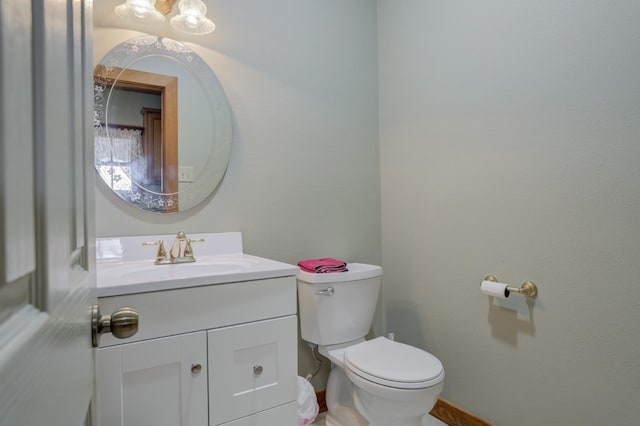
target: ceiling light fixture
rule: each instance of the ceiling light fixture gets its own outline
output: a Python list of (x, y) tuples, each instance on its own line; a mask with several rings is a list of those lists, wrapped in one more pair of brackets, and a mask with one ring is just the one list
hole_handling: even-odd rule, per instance
[(215, 24), (205, 16), (207, 9), (206, 5), (200, 0), (180, 0), (178, 6), (180, 13), (169, 21), (173, 27), (184, 32), (194, 34), (205, 34), (210, 33), (215, 30)]
[(129, 19), (140, 20), (149, 20), (157, 22), (164, 21), (164, 17), (154, 6), (156, 0), (126, 0), (126, 2), (115, 7), (115, 12), (118, 16)]
[[(207, 7), (201, 0), (179, 0), (178, 3), (179, 14), (171, 18), (170, 22), (173, 27), (180, 31), (192, 34), (208, 34), (215, 30), (215, 25), (211, 20), (206, 17)], [(140, 21), (143, 20), (157, 22), (165, 21), (165, 16), (171, 12), (176, 0), (126, 0), (126, 2), (116, 7), (114, 12), (121, 17)]]

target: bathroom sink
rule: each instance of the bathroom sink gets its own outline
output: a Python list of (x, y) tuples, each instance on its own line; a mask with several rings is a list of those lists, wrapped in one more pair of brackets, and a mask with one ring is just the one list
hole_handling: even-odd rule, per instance
[(245, 257), (240, 257), (232, 258), (228, 256), (221, 258), (210, 257), (206, 259), (199, 259), (194, 263), (188, 263), (161, 265), (156, 265), (151, 262), (125, 262), (115, 265), (106, 266), (111, 277), (133, 282), (148, 280), (158, 281), (159, 280), (183, 278), (202, 276), (216, 275), (247, 270), (257, 263)]
[(296, 266), (242, 253), (241, 233), (225, 233), (223, 234), (198, 234), (196, 238), (203, 238), (205, 242), (194, 247), (196, 262), (160, 265), (154, 265), (153, 251), (149, 251), (147, 247), (140, 249), (143, 241), (171, 240), (166, 236), (127, 237), (104, 239), (98, 239), (97, 274), (97, 296), (102, 297), (166, 290), (205, 285), (220, 284), (250, 280), (264, 279), (295, 274), (299, 271)]
[(124, 278), (137, 276), (149, 278), (154, 278), (187, 276), (210, 275), (249, 269), (259, 262), (241, 254), (233, 256), (211, 256), (203, 258), (199, 257), (196, 262), (192, 263), (169, 264), (165, 265), (156, 265), (151, 261), (142, 261), (122, 262), (116, 266), (114, 275)]

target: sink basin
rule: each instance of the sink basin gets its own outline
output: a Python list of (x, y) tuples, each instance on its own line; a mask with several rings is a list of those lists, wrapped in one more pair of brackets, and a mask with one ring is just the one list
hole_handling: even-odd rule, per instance
[(129, 282), (154, 281), (202, 276), (216, 275), (247, 270), (259, 262), (243, 255), (236, 256), (211, 256), (203, 259), (199, 257), (195, 263), (185, 263), (162, 265), (156, 265), (149, 261), (144, 262), (138, 261), (100, 264), (99, 270), (108, 272), (110, 278), (115, 278)]
[[(157, 241), (158, 236), (142, 237), (125, 237), (107, 240), (111, 248), (120, 243), (121, 250), (119, 257), (111, 256), (108, 261), (99, 259), (97, 263), (97, 296), (102, 297), (165, 290), (196, 286), (218, 284), (295, 275), (299, 269), (295, 266), (272, 260), (245, 254), (238, 250), (238, 242), (233, 234), (237, 234), (241, 244), (241, 233), (225, 233), (223, 239), (225, 243), (233, 242), (233, 244), (216, 244), (216, 234), (199, 234), (196, 238), (204, 238), (205, 242), (197, 246), (202, 254), (195, 253), (196, 262), (162, 265), (154, 265), (152, 252), (149, 257), (149, 250), (141, 250), (142, 241)], [(210, 249), (208, 254), (205, 245), (209, 241), (215, 249)], [(224, 253), (225, 247), (233, 253)]]

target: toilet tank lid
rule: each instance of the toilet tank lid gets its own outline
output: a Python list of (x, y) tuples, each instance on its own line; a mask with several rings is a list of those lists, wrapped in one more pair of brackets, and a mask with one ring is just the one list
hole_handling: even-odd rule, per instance
[(347, 266), (348, 271), (343, 272), (321, 273), (311, 273), (300, 270), (297, 275), (298, 280), (304, 282), (312, 284), (316, 284), (340, 282), (360, 280), (382, 276), (382, 269), (380, 266), (360, 263), (348, 263)]

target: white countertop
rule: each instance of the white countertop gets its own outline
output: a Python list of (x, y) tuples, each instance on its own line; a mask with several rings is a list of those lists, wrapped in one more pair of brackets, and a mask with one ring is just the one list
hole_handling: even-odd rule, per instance
[(164, 265), (154, 265), (156, 246), (143, 246), (141, 242), (163, 240), (168, 252), (176, 235), (164, 235), (104, 238), (97, 239), (97, 297), (119, 296), (129, 294), (170, 290), (189, 287), (220, 284), (289, 276), (295, 276), (299, 271), (298, 266), (242, 253), (242, 237), (240, 232), (227, 233), (187, 234), (191, 239), (205, 239), (202, 243), (192, 243), (196, 262)]

